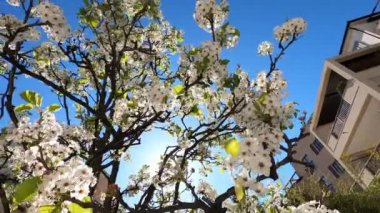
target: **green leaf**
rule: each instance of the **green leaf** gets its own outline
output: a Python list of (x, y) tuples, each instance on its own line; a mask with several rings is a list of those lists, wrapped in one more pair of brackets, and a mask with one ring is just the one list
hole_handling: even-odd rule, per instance
[[(75, 203), (73, 203), (69, 205), (68, 208), (70, 212), (71, 213), (93, 213), (92, 208), (83, 208), (79, 205)], [(82, 201), (86, 203), (90, 203), (91, 202), (91, 198), (88, 196), (86, 197), (85, 197)]]
[(27, 179), (23, 182), (17, 185), (15, 189), (15, 192), (13, 196), (16, 203), (19, 203), (32, 200), (36, 194), (37, 194), (39, 185), (42, 182), (40, 177), (33, 177), (28, 179)]
[(241, 201), (244, 197), (245, 196), (244, 187), (242, 185), (238, 184), (236, 184), (234, 188), (235, 190), (235, 194), (238, 201)]
[(30, 110), (33, 108), (33, 105), (29, 103), (27, 104), (22, 104), (15, 107), (14, 110), (17, 112), (21, 112), (25, 111)]
[(192, 107), (191, 110), (191, 114), (199, 117), (203, 116), (203, 112), (199, 109), (197, 105), (196, 105)]
[(220, 60), (220, 63), (223, 65), (229, 65), (227, 64), (231, 61), (227, 59), (223, 59), (225, 60)]
[(187, 53), (190, 55), (196, 55), (199, 51), (199, 49), (197, 48), (193, 48)]
[(269, 95), (267, 93), (264, 93), (258, 98), (258, 102), (261, 104), (263, 104), (266, 99), (266, 97)]
[(184, 38), (182, 37), (177, 37), (177, 42), (180, 43), (184, 42)]
[(90, 6), (89, 1), (87, 0), (83, 0), (83, 1), (86, 6)]
[(44, 205), (46, 206), (41, 206), (39, 209), (38, 213), (60, 213), (61, 211), (61, 207), (58, 205)]
[(174, 94), (176, 95), (180, 95), (184, 93), (184, 86), (182, 85), (178, 85), (174, 87), (173, 90)]
[(48, 106), (47, 109), (47, 110), (51, 112), (55, 112), (61, 109), (61, 106), (58, 104), (52, 104)]
[(226, 142), (225, 147), (224, 147), (227, 153), (234, 157), (238, 156), (238, 155), (240, 151), (240, 146), (238, 140), (234, 139), (236, 138), (232, 138), (230, 139)]
[(29, 103), (39, 107), (41, 106), (43, 97), (41, 95), (34, 91), (28, 90), (24, 91), (19, 95), (25, 100), (25, 101)]
[(128, 99), (127, 106), (131, 108), (135, 108), (139, 106), (138, 105), (137, 100), (133, 99), (129, 100)]
[(79, 79), (78, 83), (81, 85), (83, 85), (87, 84), (89, 80), (85, 78), (81, 78), (83, 79)]
[(125, 64), (129, 57), (125, 52), (121, 57), (121, 61), (120, 59), (121, 63)]
[(84, 16), (82, 20), (84, 20), (82, 21), (88, 25), (93, 28), (97, 28), (98, 27), (100, 23), (95, 17), (89, 16)]

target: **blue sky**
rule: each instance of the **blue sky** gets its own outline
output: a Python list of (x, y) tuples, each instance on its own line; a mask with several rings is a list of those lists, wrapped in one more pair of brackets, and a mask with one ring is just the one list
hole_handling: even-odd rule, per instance
[[(230, 8), (229, 23), (240, 30), (241, 37), (237, 47), (223, 51), (223, 56), (231, 60), (230, 65), (232, 69), (238, 64), (253, 77), (260, 71), (268, 69), (268, 58), (257, 56), (257, 45), (264, 40), (274, 41), (273, 36), (273, 28), (288, 18), (303, 17), (308, 23), (308, 28), (303, 37), (293, 45), (278, 66), (283, 72), (289, 86), (288, 90), (289, 94), (287, 100), (298, 102), (300, 110), (305, 110), (310, 114), (313, 110), (324, 60), (338, 54), (343, 37), (347, 21), (370, 13), (375, 5), (376, 0), (321, 0), (317, 1), (305, 0), (229, 0)], [(185, 31), (185, 43), (198, 44), (205, 40), (210, 39), (210, 35), (198, 27), (192, 17), (195, 4), (193, 0), (162, 0), (162, 6), (165, 16), (171, 24)], [(216, 185), (221, 191), (230, 184), (230, 179), (223, 174), (223, 178), (217, 171), (207, 178)], [(287, 182), (295, 170), (289, 165), (279, 170), (280, 181)], [(289, 135), (293, 136), (297, 135), (298, 131), (290, 131)]]
[[(320, 0), (316, 1), (308, 0), (230, 0), (230, 9), (229, 22), (240, 30), (241, 37), (237, 47), (224, 51), (223, 56), (229, 59), (231, 68), (239, 64), (253, 77), (259, 71), (268, 69), (268, 58), (257, 56), (257, 45), (264, 40), (274, 41), (272, 36), (274, 27), (282, 23), (286, 18), (303, 17), (308, 23), (308, 29), (302, 38), (288, 51), (283, 60), (279, 63), (279, 67), (283, 72), (288, 82), (289, 88), (288, 100), (293, 100), (299, 103), (299, 109), (312, 113), (314, 105), (324, 60), (338, 54), (347, 21), (370, 13), (377, 0)], [(210, 39), (210, 35), (198, 27), (193, 18), (193, 12), (195, 5), (195, 0), (162, 0), (162, 7), (164, 15), (172, 25), (185, 31), (185, 43), (198, 45), (203, 41)], [(151, 163), (158, 161), (159, 153), (163, 152), (166, 144), (175, 143), (174, 139), (157, 131), (144, 136), (143, 145), (137, 150), (132, 150), (132, 163), (123, 164), (120, 174), (119, 183), (125, 187), (127, 177), (145, 160)], [(27, 89), (36, 90), (45, 95), (46, 105), (57, 102), (55, 97), (49, 97), (49, 90), (34, 81), (22, 79), (17, 85), (18, 92)], [(62, 7), (71, 24), (76, 25), (75, 15), (81, 0), (61, 1), (55, 0), (54, 2)], [(230, 178), (224, 174), (221, 178), (218, 171), (207, 178), (217, 186), (219, 191), (230, 186)], [(280, 179), (286, 183), (293, 171), (292, 167), (288, 166), (280, 170)], [(6, 6), (5, 0), (0, 0), (0, 13), (12, 13), (17, 14), (19, 10)], [(0, 127), (9, 122), (8, 117), (0, 122)], [(290, 135), (296, 135), (297, 131), (291, 131)], [(0, 84), (0, 89), (4, 88)]]

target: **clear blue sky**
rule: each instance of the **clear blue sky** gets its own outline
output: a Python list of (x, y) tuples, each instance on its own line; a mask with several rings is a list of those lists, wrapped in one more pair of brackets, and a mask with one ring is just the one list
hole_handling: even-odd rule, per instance
[[(257, 56), (257, 45), (264, 40), (273, 40), (273, 27), (282, 23), (287, 18), (302, 16), (308, 23), (308, 29), (302, 38), (288, 51), (283, 60), (279, 64), (279, 68), (283, 71), (289, 86), (289, 93), (288, 100), (293, 100), (299, 103), (299, 108), (312, 113), (324, 60), (338, 54), (347, 21), (370, 13), (377, 0), (286, 0), (230, 0), (230, 9), (229, 22), (240, 30), (241, 37), (237, 47), (224, 51), (223, 56), (231, 60), (230, 64), (233, 69), (238, 63), (253, 77), (257, 72), (268, 68), (267, 58)], [(199, 28), (193, 18), (193, 12), (196, 0), (162, 0), (162, 8), (165, 16), (171, 24), (185, 31), (185, 43), (197, 45), (211, 36)], [(166, 144), (176, 142), (172, 139), (158, 132), (145, 135), (142, 147), (132, 152), (134, 161), (129, 164), (122, 164), (119, 182), (123, 187), (126, 183), (126, 178), (145, 160), (153, 162), (157, 160), (157, 150), (164, 150)], [(36, 90), (45, 95), (46, 105), (57, 101), (55, 97), (48, 97), (49, 91), (37, 83), (23, 79), (16, 85), (19, 91), (27, 89)], [(55, 0), (54, 2), (62, 7), (71, 24), (76, 25), (75, 13), (82, 0), (61, 1)], [(229, 177), (217, 178), (221, 175), (217, 172), (208, 179), (218, 186), (219, 191), (229, 186), (230, 182)], [(15, 9), (7, 6), (5, 1), (0, 0), (0, 13), (19, 13)], [(288, 166), (281, 170), (280, 179), (286, 182), (294, 170)], [(9, 118), (0, 122), (0, 126), (9, 123)], [(296, 135), (294, 131), (289, 135)], [(0, 84), (0, 89), (4, 88)]]
[[(283, 72), (288, 82), (288, 100), (293, 100), (299, 103), (299, 109), (306, 110), (309, 114), (313, 111), (323, 65), (325, 59), (338, 54), (343, 37), (347, 21), (370, 13), (377, 0), (320, 0), (316, 1), (308, 0), (229, 0), (230, 8), (229, 23), (237, 27), (241, 33), (239, 44), (235, 48), (224, 51), (224, 57), (230, 59), (231, 68), (238, 64), (253, 77), (259, 71), (268, 69), (268, 59), (257, 55), (257, 45), (264, 40), (273, 40), (273, 28), (283, 22), (286, 18), (303, 17), (308, 23), (308, 28), (303, 37), (288, 51), (283, 60), (279, 63), (279, 67)], [(199, 28), (192, 18), (195, 1), (191, 0), (174, 1), (170, 0), (162, 0), (162, 6), (165, 16), (172, 24), (185, 31), (185, 43), (198, 44), (206, 39), (210, 39), (209, 35)], [(227, 186), (228, 178), (219, 178), (220, 174), (216, 173), (209, 178), (221, 190)], [(280, 170), (280, 180), (287, 182), (294, 171), (291, 166), (287, 166)], [(289, 135), (295, 136), (298, 131), (291, 131)]]

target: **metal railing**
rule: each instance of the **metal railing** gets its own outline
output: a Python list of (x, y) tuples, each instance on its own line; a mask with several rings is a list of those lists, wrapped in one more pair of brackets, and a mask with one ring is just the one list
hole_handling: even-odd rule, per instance
[(351, 188), (352, 189), (356, 183), (357, 184), (362, 186), (366, 184), (364, 184), (362, 179), (365, 171), (367, 170), (368, 171), (373, 175), (373, 179), (371, 180), (369, 184), (371, 184), (371, 183), (375, 177), (380, 175), (380, 160), (379, 156), (380, 152), (380, 143), (378, 143), (376, 147), (372, 153), (370, 155), (364, 164), (361, 170), (358, 174), (359, 181), (355, 182)]
[(298, 182), (303, 178), (299, 176), (298, 175), (295, 171), (287, 183), (284, 187), (284, 189), (289, 189), (296, 183)]

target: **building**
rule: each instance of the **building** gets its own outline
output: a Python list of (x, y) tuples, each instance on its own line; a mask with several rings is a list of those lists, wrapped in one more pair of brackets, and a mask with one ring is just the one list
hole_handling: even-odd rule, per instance
[[(374, 13), (348, 22), (339, 55), (326, 60), (324, 66), (312, 120), (310, 124), (310, 136), (300, 140), (296, 149), (300, 154), (296, 155), (296, 159), (307, 161), (312, 161), (315, 165), (315, 169), (321, 176), (321, 180), (333, 185), (339, 178), (344, 177), (352, 178), (354, 185), (365, 189), (379, 173), (380, 163), (380, 62), (380, 13)], [(300, 177), (305, 174), (295, 165), (296, 171)]]
[(305, 177), (312, 175), (319, 179), (320, 183), (331, 190), (334, 191), (337, 186), (342, 182), (349, 183), (354, 183), (354, 179), (345, 170), (342, 166), (317, 138), (312, 134), (310, 134), (309, 124), (304, 133), (306, 136), (299, 140), (295, 148), (296, 151), (293, 156), (296, 159), (302, 161), (306, 163), (312, 167), (306, 167), (303, 165), (296, 163), (291, 163), (295, 170), (292, 180), (289, 184), (293, 184), (300, 181)]

